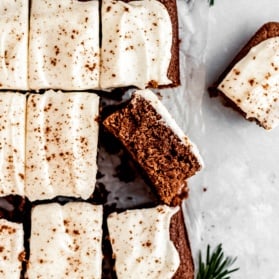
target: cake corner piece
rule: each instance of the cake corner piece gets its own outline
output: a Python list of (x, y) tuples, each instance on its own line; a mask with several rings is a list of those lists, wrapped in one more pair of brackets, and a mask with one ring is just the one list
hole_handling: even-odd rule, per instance
[(279, 99), (278, 95), (279, 87), (279, 64), (276, 58), (279, 54), (279, 22), (268, 22), (262, 25), (239, 52), (213, 85), (207, 88), (211, 96), (221, 96), (227, 106), (231, 107), (242, 114), (248, 120), (254, 121), (268, 131), (279, 125)]
[(181, 206), (171, 207), (164, 205), (160, 205), (155, 207), (150, 208), (127, 210), (121, 213), (113, 213), (109, 215), (107, 220), (110, 240), (112, 245), (113, 255), (115, 255), (115, 267), (116, 273), (119, 278), (128, 278), (132, 273), (139, 278), (155, 278), (190, 279), (194, 279), (194, 266)]

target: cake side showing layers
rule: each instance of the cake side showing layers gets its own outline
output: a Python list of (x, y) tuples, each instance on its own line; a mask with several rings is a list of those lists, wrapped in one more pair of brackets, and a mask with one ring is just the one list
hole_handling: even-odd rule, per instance
[(63, 206), (55, 203), (35, 206), (32, 211), (30, 246), (30, 259), (27, 268), (27, 278), (31, 279), (44, 278), (55, 278), (66, 279), (71, 278), (100, 279), (102, 272), (102, 250), (101, 246), (102, 240), (102, 219), (103, 211), (102, 207), (80, 202), (75, 203), (71, 202)]
[(4, 219), (0, 219), (0, 278), (3, 279), (20, 278), (21, 271), (22, 267), (22, 263), (25, 259), (24, 238), (23, 225), (21, 224), (10, 222)]
[(99, 87), (100, 56), (99, 33), (99, 1), (95, 0), (94, 1), (58, 0), (54, 1), (50, 0), (37, 0), (32, 2), (30, 21), (29, 58), (29, 80), (30, 88), (35, 90), (42, 89), (84, 90), (89, 89), (95, 89)]
[(81, 197), (85, 199), (89, 198), (92, 194), (95, 187), (97, 167), (96, 160), (97, 153), (98, 133), (99, 97), (91, 93), (67, 93), (48, 91), (43, 94), (32, 94), (28, 97), (27, 106), (27, 127), (26, 150), (26, 196), (32, 201), (36, 200), (49, 199), (59, 196)]
[(259, 125), (268, 130), (276, 127), (279, 123), (279, 64), (277, 58), (279, 54), (279, 23), (275, 22), (269, 22), (262, 26), (236, 56), (231, 63), (213, 86), (208, 90), (212, 94), (221, 94), (230, 106), (240, 111), (247, 119), (256, 121)]
[(101, 65), (101, 73), (100, 86), (104, 89), (133, 86), (143, 89), (147, 87), (176, 86), (180, 84), (179, 78), (178, 27), (176, 0), (166, 1), (149, 0), (135, 1), (121, 1), (103, 0), (102, 11), (102, 36)]
[(178, 246), (179, 250), (176, 250), (173, 239), (170, 237), (175, 235), (170, 233), (170, 226), (172, 218), (179, 211), (179, 207), (172, 208), (165, 205), (153, 208), (145, 209), (128, 210), (120, 214), (114, 213), (110, 215), (107, 220), (110, 238), (116, 261), (115, 266), (117, 278), (145, 278), (152, 279), (163, 278), (167, 279), (174, 278), (186, 278), (184, 277), (174, 277), (174, 276), (182, 263), (180, 259), (181, 257), (180, 252), (184, 252), (184, 247)]
[(180, 203), (187, 193), (186, 179), (193, 175), (202, 168), (203, 164), (202, 160), (195, 145), (187, 138), (183, 132), (177, 125), (166, 109), (152, 92), (148, 90), (144, 90), (135, 92), (130, 102), (124, 107), (109, 116), (103, 123), (104, 125), (114, 136), (120, 140), (134, 159), (144, 171), (152, 184), (156, 192), (162, 201), (167, 204)]
[(29, 2), (28, 0), (19, 0), (15, 1), (7, 0), (1, 0), (0, 3), (0, 71), (0, 89), (17, 90), (28, 90), (27, 74), (28, 42), (28, 24)]
[(25, 123), (26, 101), (26, 96), (23, 94), (11, 92), (1, 92), (0, 95), (0, 164), (0, 196), (17, 195), (24, 195), (25, 165), (24, 166), (25, 158)]

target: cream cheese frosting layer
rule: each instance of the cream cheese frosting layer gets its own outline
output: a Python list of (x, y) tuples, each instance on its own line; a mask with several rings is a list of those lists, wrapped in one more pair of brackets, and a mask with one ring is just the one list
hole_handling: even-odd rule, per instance
[(28, 97), (27, 106), (27, 126), (26, 149), (26, 195), (31, 201), (45, 199), (50, 199), (60, 195), (64, 196), (81, 197), (86, 200), (93, 192), (95, 187), (97, 167), (96, 162), (98, 135), (99, 97), (91, 93), (69, 93), (55, 92), (50, 90), (42, 94), (32, 94)]
[(226, 96), (236, 103), (237, 106), (246, 114), (246, 118), (254, 118), (266, 129), (271, 129), (275, 127), (279, 124), (279, 37), (273, 37), (262, 42), (252, 48), (246, 56), (235, 65), (220, 84), (218, 87)]
[(100, 86), (104, 89), (116, 87), (130, 86), (133, 85), (141, 89), (146, 88), (149, 83), (157, 85), (167, 85), (172, 83), (167, 76), (169, 66), (171, 58), (172, 34), (172, 25), (170, 17), (166, 8), (163, 4), (156, 0), (130, 1), (128, 4), (122, 1), (104, 0), (102, 7), (102, 44), (101, 59), (102, 61)]
[(79, 202), (77, 203), (69, 203), (63, 206), (55, 203), (42, 205), (34, 207), (32, 212), (30, 246), (30, 258), (27, 271), (27, 276), (30, 279), (45, 278), (69, 279), (67, 278), (100, 279), (102, 271), (102, 250), (101, 246), (102, 240), (102, 217), (103, 213), (102, 206), (97, 206), (86, 203)]
[(172, 208), (164, 205), (155, 208), (145, 209), (129, 210), (119, 214), (114, 213), (109, 216), (107, 221), (111, 243), (116, 260), (115, 267), (118, 279), (134, 278), (136, 279), (141, 278), (156, 279), (160, 278), (169, 279), (173, 277), (180, 264), (180, 260), (179, 255), (173, 243), (170, 239), (170, 221), (172, 216), (179, 211), (179, 207)]
[(0, 71), (0, 89), (27, 90), (28, 88), (27, 75), (28, 47), (28, 26), (29, 0), (18, 0), (14, 1), (8, 0), (1, 0), (0, 3)]
[(55, 0), (38, 0), (32, 1), (30, 23), (29, 60), (29, 80), (30, 88), (35, 90), (48, 88), (53, 89), (73, 90), (94, 89), (99, 87), (99, 66), (100, 62), (99, 29), (99, 1)]
[(24, 259), (24, 245), (23, 247), (24, 237), (23, 228), (22, 224), (14, 223), (8, 221), (0, 218), (0, 278), (3, 279), (20, 278), (20, 275), (22, 266), (22, 262)]
[(26, 102), (26, 96), (23, 94), (11, 92), (1, 92), (0, 95), (0, 174), (0, 196), (15, 195), (24, 195), (25, 163), (25, 124)]
[(161, 102), (157, 96), (150, 90), (146, 89), (147, 90), (139, 90), (135, 91), (134, 95), (140, 97), (141, 97), (148, 101), (161, 117), (161, 121), (167, 126), (177, 135), (184, 145), (189, 146), (191, 151), (196, 157), (198, 160), (202, 168), (204, 165), (204, 163), (199, 151), (196, 145), (189, 139), (178, 125), (174, 119), (170, 114), (166, 108)]

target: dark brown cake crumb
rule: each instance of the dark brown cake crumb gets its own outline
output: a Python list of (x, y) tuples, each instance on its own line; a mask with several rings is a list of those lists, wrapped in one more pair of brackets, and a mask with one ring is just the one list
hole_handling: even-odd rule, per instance
[(131, 101), (123, 108), (117, 111), (111, 115), (103, 122), (105, 127), (117, 138), (118, 138), (127, 149), (133, 158), (144, 171), (154, 187), (155, 191), (163, 202), (170, 205), (179, 203), (186, 196), (187, 190), (186, 179), (195, 174), (201, 167), (200, 163), (196, 157), (192, 152), (190, 146), (184, 144), (172, 130), (161, 122), (161, 117), (147, 100), (135, 94)]

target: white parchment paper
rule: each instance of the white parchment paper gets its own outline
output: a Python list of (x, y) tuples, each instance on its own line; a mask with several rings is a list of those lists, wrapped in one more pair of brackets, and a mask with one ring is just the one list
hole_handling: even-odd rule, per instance
[[(191, 193), (188, 203), (192, 218), (189, 225), (194, 255), (199, 247), (195, 241), (196, 236), (201, 239), (200, 247), (204, 250), (208, 242), (214, 246), (222, 242), (226, 254), (239, 257), (235, 265), (241, 269), (230, 278), (253, 279), (279, 279), (279, 184), (279, 127), (269, 133), (255, 124), (245, 120), (236, 112), (223, 106), (217, 98), (210, 98), (205, 93), (202, 106), (203, 124), (202, 128), (194, 124), (191, 129), (205, 161), (206, 167), (201, 176), (196, 178), (191, 185)], [(208, 35), (208, 41), (206, 53), (206, 68), (207, 80), (206, 85), (210, 85), (224, 69), (244, 43), (248, 40), (261, 25), (269, 21), (279, 21), (279, 0), (258, 1), (250, 0), (215, 0), (215, 5), (209, 10)], [(207, 189), (206, 193), (202, 191), (203, 187)]]

